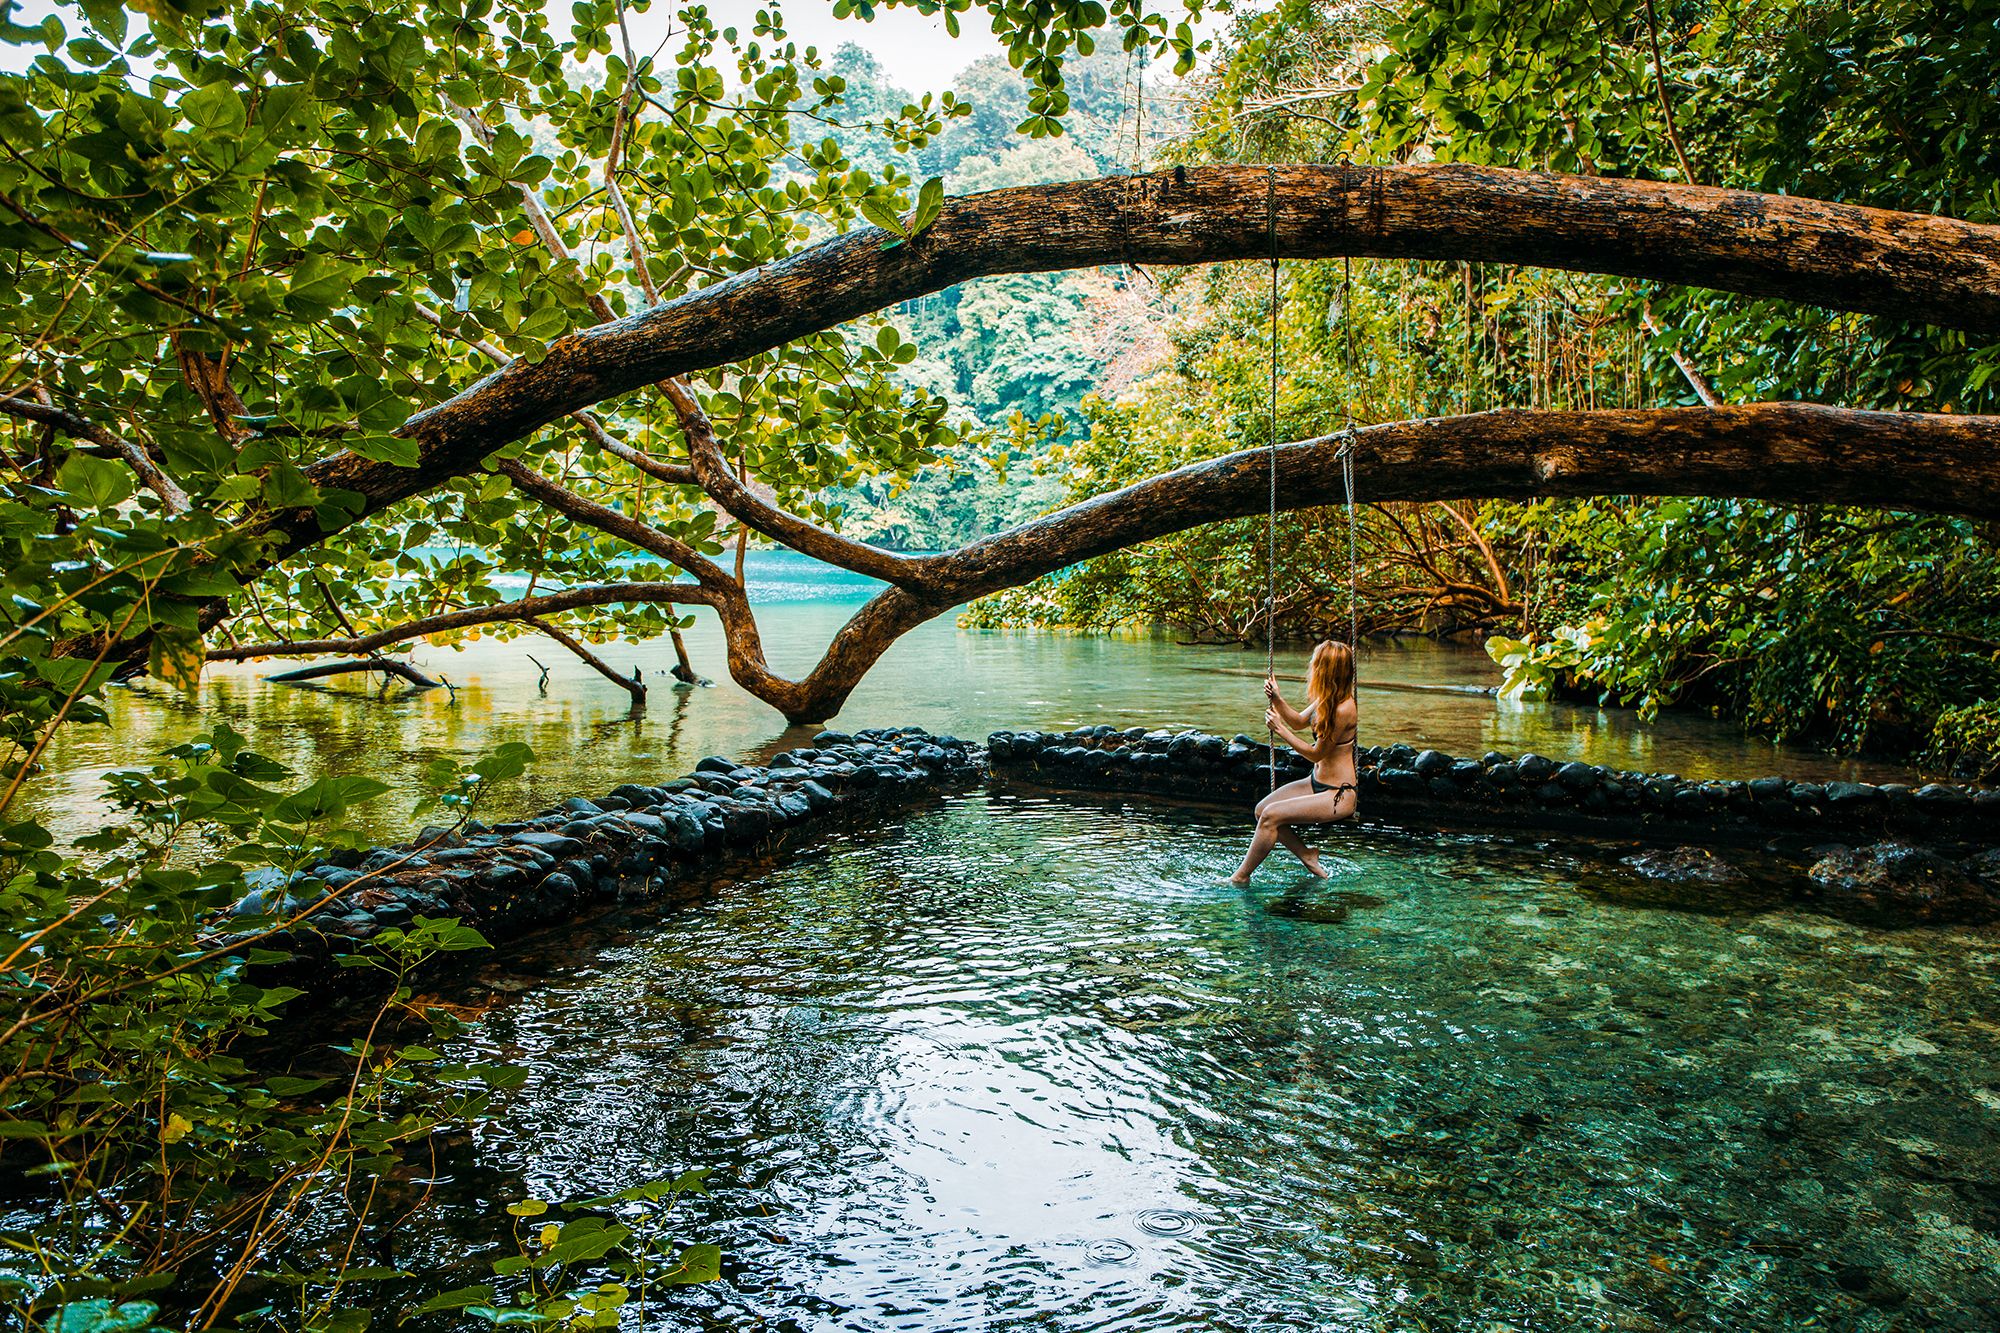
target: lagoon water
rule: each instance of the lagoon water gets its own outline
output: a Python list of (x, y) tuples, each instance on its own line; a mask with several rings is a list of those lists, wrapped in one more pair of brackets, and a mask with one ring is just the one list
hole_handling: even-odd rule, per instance
[(725, 1279), (652, 1305), (646, 1327), (677, 1330), (1628, 1330), (1990, 1330), (2000, 1324), (2000, 936), (1990, 929), (1881, 931), (1777, 907), (1752, 892), (1693, 911), (1632, 901), (1629, 873), (1590, 845), (1347, 830), (1328, 836), (1333, 881), (1315, 884), (1279, 859), (1246, 890), (1224, 883), (1242, 847), (1240, 823), (1217, 812), (977, 792), (699, 895), (508, 954), (451, 998), (482, 1015), (451, 1054), (516, 1061), (531, 1072), (476, 1141), (449, 1153), (392, 1259), (442, 1288), (478, 1280), (509, 1249), (507, 1201), (585, 1197), (703, 1166), (712, 1191), (676, 1214), (678, 1236), (724, 1247)]
[[(1245, 836), (1236, 815), (1127, 800), (1063, 799), (973, 791), (686, 893), (487, 955), (435, 998), (471, 1020), (448, 1056), (510, 1060), (528, 1072), (472, 1139), (443, 1139), (415, 1177), (398, 1181), (370, 1253), (409, 1276), (379, 1289), (391, 1305), (483, 1279), (514, 1246), (510, 1201), (574, 1199), (705, 1166), (713, 1191), (675, 1214), (677, 1236), (723, 1246), (724, 1280), (650, 1301), (643, 1327), (673, 1330), (1630, 1330), (1988, 1330), (2000, 1324), (2000, 934), (1991, 928), (1888, 931), (1806, 914), (1757, 886), (1694, 905), (1642, 893), (1613, 848), (1366, 827), (1329, 833), (1330, 884), (1304, 880), (1281, 853), (1247, 890), (1225, 884)], [(401, 834), (423, 765), (525, 739), (541, 760), (494, 802), (501, 815), (688, 770), (705, 753), (759, 756), (810, 739), (734, 686), (657, 693), (648, 710), (539, 641), (419, 653), (456, 692), (274, 686), (266, 664), (216, 670), (193, 699), (145, 685), (114, 693), (111, 729), (69, 728), (32, 798), (72, 836), (101, 820), (97, 778), (223, 720), (303, 775), (367, 772), (399, 788), (367, 816), (371, 833)], [(1180, 646), (1161, 636), (963, 632), (946, 617), (899, 642), (856, 694), (840, 725), (910, 722), (960, 734), (1098, 723), (1255, 729), (1261, 653)], [(1894, 774), (1757, 743), (1713, 720), (1496, 701), (1494, 668), (1474, 649), (1372, 645), (1363, 657), (1362, 736), (1475, 754), (1490, 748), (1706, 776)], [(774, 666), (802, 670), (872, 585), (789, 556), (751, 565)], [(665, 684), (667, 644), (607, 649)], [(723, 676), (711, 621), (688, 636), (702, 669)]]
[[(617, 785), (679, 775), (708, 753), (757, 757), (807, 742), (816, 727), (788, 728), (781, 716), (728, 681), (718, 626), (702, 609), (688, 639), (698, 669), (717, 681), (712, 689), (673, 690), (666, 674), (674, 659), (666, 641), (603, 646), (601, 654), (621, 669), (637, 665), (655, 685), (647, 709), (634, 714), (626, 694), (540, 636), (416, 651), (412, 659), (454, 687), (422, 692), (353, 675), (310, 689), (267, 682), (287, 661), (211, 666), (199, 694), (185, 697), (149, 681), (111, 692), (112, 727), (65, 727), (27, 799), (64, 836), (77, 836), (100, 822), (103, 772), (150, 763), (161, 750), (221, 721), (248, 735), (253, 748), (307, 776), (366, 772), (397, 788), (356, 820), (372, 836), (404, 835), (425, 764), (441, 756), (466, 763), (503, 741), (527, 741), (540, 758), (526, 777), (495, 795), (490, 814), (519, 813)], [(1202, 727), (1225, 734), (1262, 731), (1261, 651), (1183, 645), (1155, 632), (1096, 635), (959, 629), (949, 614), (908, 634), (877, 664), (836, 722), (844, 728), (907, 723), (974, 738), (997, 729), (1061, 729), (1087, 724)], [(1771, 746), (1707, 716), (1671, 714), (1646, 727), (1628, 710), (1504, 702), (1477, 691), (1497, 684), (1498, 671), (1477, 647), (1408, 642), (1365, 646), (1361, 664), (1361, 730), (1366, 743), (1406, 742), (1474, 756), (1492, 748), (1700, 777), (1895, 778), (1901, 770)], [(747, 570), (770, 662), (787, 675), (808, 671), (832, 634), (881, 584), (787, 552), (754, 552)], [(1301, 653), (1280, 656), (1281, 675), (1302, 672)], [(530, 655), (551, 667), (545, 686)], [(1456, 687), (1458, 693), (1395, 686)]]

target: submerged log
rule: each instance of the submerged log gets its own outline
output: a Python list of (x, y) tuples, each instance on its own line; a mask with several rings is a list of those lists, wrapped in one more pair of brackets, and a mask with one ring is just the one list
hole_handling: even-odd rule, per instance
[(439, 688), (442, 684), (409, 664), (389, 658), (373, 657), (365, 659), (316, 664), (271, 675), (266, 680), (285, 683), (301, 683), (328, 677), (359, 672), (372, 672), (400, 678), (420, 689)]

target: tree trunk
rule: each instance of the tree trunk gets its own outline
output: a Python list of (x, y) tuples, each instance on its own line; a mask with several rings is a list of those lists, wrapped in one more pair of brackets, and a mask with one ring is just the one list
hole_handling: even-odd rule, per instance
[[(342, 453), (307, 469), (314, 485), (359, 493), (368, 513), (475, 469), (484, 456), (573, 411), (666, 378), (729, 363), (976, 276), (1132, 262), (1179, 265), (1265, 257), (1319, 258), (1343, 255), (1503, 262), (1660, 280), (1990, 332), (2000, 330), (2000, 228), (1939, 217), (1723, 189), (1453, 165), (1405, 167), (1283, 165), (1202, 167), (994, 191), (947, 201), (937, 221), (914, 241), (884, 249), (884, 232), (866, 227), (632, 316), (556, 340), (539, 361), (514, 361), (402, 427), (419, 444), (419, 464), (408, 468)], [(282, 556), (324, 537), (315, 508), (272, 515)]]

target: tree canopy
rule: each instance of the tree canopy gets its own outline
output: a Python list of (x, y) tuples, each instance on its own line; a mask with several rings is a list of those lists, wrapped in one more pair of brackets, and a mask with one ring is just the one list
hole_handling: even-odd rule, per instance
[[(263, 984), (269, 935), (301, 919), (292, 890), (339, 894), (320, 858), (359, 846), (342, 819), (383, 785), (361, 774), (290, 775), (223, 725), (114, 781), (107, 824), (74, 848), (11, 810), (58, 727), (100, 721), (106, 682), (137, 670), (186, 686), (214, 659), (385, 654), (412, 640), (541, 633), (621, 681), (592, 644), (675, 631), (694, 610), (722, 620), (733, 677), (792, 721), (829, 717), (897, 634), (980, 596), (979, 617), (1098, 623), (1144, 618), (1224, 641), (1258, 630), (1256, 542), (1274, 465), (1288, 519), (1284, 630), (1318, 635), (1363, 611), (1369, 628), (1491, 628), (1514, 694), (1578, 689), (1649, 708), (1696, 699), (1774, 731), (1858, 744), (1887, 729), (1993, 748), (2000, 733), (2000, 185), (2000, 31), (1980, 0), (1557, 0), (1533, 12), (1487, 0), (1358, 6), (1299, 0), (1240, 15), (1179, 106), (1138, 123), (1144, 69), (1194, 70), (1200, 4), (1154, 14), (1138, 0), (903, 0), (919, 11), (989, 26), (1007, 50), (946, 95), (903, 95), (858, 54), (800, 47), (773, 5), (729, 25), (706, 5), (416, 0), (77, 0), (32, 26), (0, 18), (0, 235), (15, 294), (0, 323), (0, 756), (0, 1148), (11, 1171), (26, 1153), (60, 1205), (8, 1242), (34, 1276), (0, 1275), (0, 1301), (57, 1328), (140, 1327), (169, 1284), (194, 1326), (232, 1316), (255, 1264), (300, 1288), (298, 1328), (362, 1328), (338, 1249), (286, 1251), (316, 1199), (365, 1215), (404, 1151), (513, 1075), (367, 1039), (338, 1049), (344, 1094), (245, 1058), (300, 992)], [(753, 533), (886, 582), (801, 680), (770, 670), (741, 572)], [(379, 1023), (448, 1037), (456, 1020), (414, 996), (411, 968), (483, 941), (455, 921), (419, 919), (378, 936)], [(438, 817), (461, 823), (530, 758), (519, 748), (427, 773)], [(503, 1317), (616, 1323), (615, 1298), (534, 1292)], [(1347, 466), (1359, 467), (1362, 608), (1337, 569)], [(673, 1273), (713, 1275), (713, 1247), (690, 1247)], [(657, 1203), (699, 1182), (682, 1177), (619, 1200)]]

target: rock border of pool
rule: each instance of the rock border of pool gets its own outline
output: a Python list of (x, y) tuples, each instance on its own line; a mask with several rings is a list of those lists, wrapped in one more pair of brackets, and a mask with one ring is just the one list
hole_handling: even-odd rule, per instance
[[(1537, 827), (1580, 827), (1599, 832), (1719, 830), (1751, 833), (1900, 834), (1989, 844), (2000, 841), (2000, 790), (1937, 784), (1804, 783), (1773, 777), (1750, 780), (1684, 780), (1676, 775), (1633, 772), (1530, 754), (1514, 757), (1491, 751), (1475, 760), (1402, 744), (1357, 749), (1357, 772), (1364, 809), (1451, 815), (1451, 822), (1499, 820), (1518, 828), (1524, 815)], [(1073, 785), (1098, 790), (1169, 792), (1190, 799), (1257, 800), (1268, 791), (1266, 743), (1242, 734), (1230, 739), (1202, 732), (1093, 726), (1062, 733), (996, 732), (987, 741), (988, 764), (1002, 774), (1032, 773), (1050, 785)], [(1276, 765), (1279, 782), (1306, 777), (1307, 763), (1281, 746)]]
[[(234, 919), (281, 916), (298, 920), (271, 942), (289, 947), (295, 968), (321, 965), (388, 929), (408, 926), (421, 917), (455, 917), (500, 943), (601, 910), (663, 897), (681, 884), (727, 872), (733, 860), (891, 816), (914, 803), (988, 784), (1024, 781), (1044, 788), (1246, 806), (1266, 792), (1266, 747), (1246, 735), (1228, 739), (1196, 731), (1092, 726), (1065, 732), (995, 732), (984, 745), (912, 726), (819, 732), (811, 746), (779, 753), (763, 766), (710, 755), (686, 775), (657, 785), (630, 783), (511, 822), (422, 829), (407, 843), (332, 854), (280, 886), (275, 873), (231, 908)], [(2000, 920), (2000, 789), (1753, 781), (1698, 781), (1490, 752), (1477, 761), (1397, 744), (1358, 750), (1358, 771), (1365, 819), (1423, 827), (1565, 832), (1657, 843), (1695, 843), (1688, 858), (1628, 861), (1641, 875), (1701, 881), (1718, 873), (1700, 854), (1710, 845), (1811, 850), (1810, 894), (1907, 922)], [(1844, 844), (1869, 836), (1921, 838), (1925, 847), (1887, 841), (1856, 851)], [(1277, 762), (1280, 781), (1305, 776), (1304, 762), (1287, 753)]]
[(420, 917), (455, 917), (500, 943), (602, 909), (659, 898), (687, 879), (727, 869), (730, 857), (768, 850), (780, 835), (802, 841), (862, 822), (877, 822), (909, 804), (978, 785), (984, 777), (981, 748), (969, 741), (903, 726), (818, 734), (814, 746), (779, 753), (766, 765), (744, 764), (725, 756), (704, 757), (690, 774), (656, 785), (625, 783), (596, 798), (575, 797), (527, 819), (459, 828), (425, 827), (408, 843), (333, 853), (281, 886), (274, 876), (233, 905), (233, 918), (275, 915), (301, 918), (273, 942), (290, 949), (292, 968), (318, 966), (391, 928), (408, 927)]

